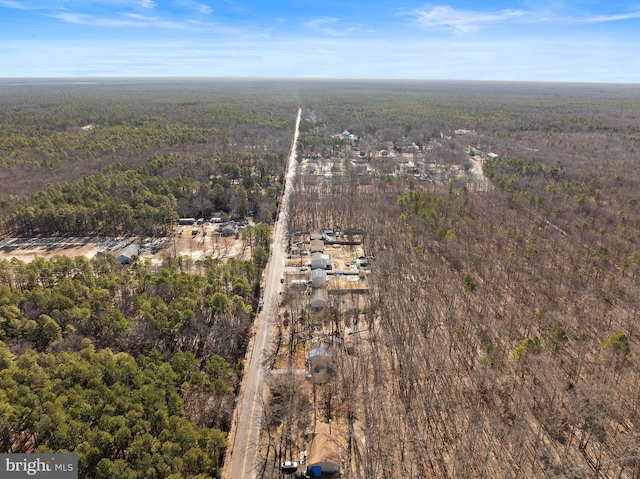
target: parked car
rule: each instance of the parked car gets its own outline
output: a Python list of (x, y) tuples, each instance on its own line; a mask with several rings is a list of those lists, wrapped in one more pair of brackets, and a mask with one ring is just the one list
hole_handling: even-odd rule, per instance
[(258, 303), (257, 310), (258, 313), (262, 311), (264, 304), (263, 300)]

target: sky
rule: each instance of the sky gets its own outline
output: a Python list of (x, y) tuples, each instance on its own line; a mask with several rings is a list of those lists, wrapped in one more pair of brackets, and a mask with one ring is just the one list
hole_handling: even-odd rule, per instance
[(0, 0), (0, 77), (263, 77), (432, 79), (640, 83), (640, 1), (485, 1), (481, 2), (457, 1), (427, 3), (409, 0)]

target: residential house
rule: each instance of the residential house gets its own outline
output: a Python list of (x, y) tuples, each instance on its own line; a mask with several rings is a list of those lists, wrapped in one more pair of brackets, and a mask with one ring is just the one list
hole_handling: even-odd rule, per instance
[(311, 268), (312, 270), (316, 269), (320, 269), (329, 270), (332, 268), (331, 263), (331, 256), (327, 254), (319, 253), (321, 252), (315, 252), (317, 253), (312, 253), (311, 258)]
[(334, 364), (332, 348), (329, 344), (323, 342), (313, 343), (310, 349), (308, 357), (308, 376), (314, 384), (325, 384), (329, 378), (333, 374), (334, 368)]
[(313, 288), (327, 288), (327, 271), (323, 269), (315, 269), (311, 271), (311, 279)]
[(324, 250), (324, 243), (322, 240), (318, 239), (314, 239), (310, 241), (310, 249), (311, 253), (318, 253), (316, 252), (322, 253)]
[(310, 234), (310, 240), (322, 240), (323, 238), (323, 236), (321, 232), (317, 230), (313, 230)]
[(318, 312), (324, 309), (328, 306), (328, 294), (326, 289), (314, 288), (311, 293), (310, 304), (312, 312)]

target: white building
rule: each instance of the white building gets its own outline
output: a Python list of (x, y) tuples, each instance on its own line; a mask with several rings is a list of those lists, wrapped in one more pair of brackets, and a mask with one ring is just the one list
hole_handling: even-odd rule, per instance
[(322, 269), (315, 269), (311, 271), (311, 279), (313, 288), (327, 288), (327, 274), (326, 270)]
[(328, 303), (328, 294), (326, 289), (317, 288), (312, 290), (310, 302), (312, 312), (317, 312), (327, 307)]
[(321, 252), (317, 252), (312, 254), (311, 259), (311, 270), (319, 269), (330, 270), (332, 266), (331, 265), (331, 256), (327, 254), (319, 253)]

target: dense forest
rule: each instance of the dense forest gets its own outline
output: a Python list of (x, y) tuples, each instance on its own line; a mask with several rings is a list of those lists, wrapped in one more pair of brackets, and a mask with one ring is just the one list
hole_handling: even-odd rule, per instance
[(74, 451), (80, 455), (80, 477), (185, 477), (190, 476), (215, 477), (226, 444), (225, 433), (230, 425), (235, 394), (242, 371), (242, 362), (254, 313), (254, 297), (259, 294), (260, 269), (250, 262), (207, 260), (195, 266), (188, 258), (166, 259), (159, 270), (140, 260), (125, 268), (111, 255), (103, 254), (90, 261), (84, 258), (0, 262), (0, 407), (3, 411), (0, 432), (2, 451)]
[(9, 233), (24, 236), (71, 234), (77, 236), (101, 235), (106, 236), (135, 235), (142, 236), (168, 236), (180, 217), (210, 217), (215, 211), (245, 217), (250, 210), (257, 220), (270, 220), (275, 216), (278, 196), (282, 188), (281, 155), (262, 155), (259, 165), (241, 166), (235, 163), (216, 162), (172, 154), (167, 156), (151, 156), (144, 165), (134, 170), (118, 165), (102, 168), (102, 174), (84, 176), (75, 182), (49, 185), (31, 194), (23, 201), (18, 202), (4, 224)]

